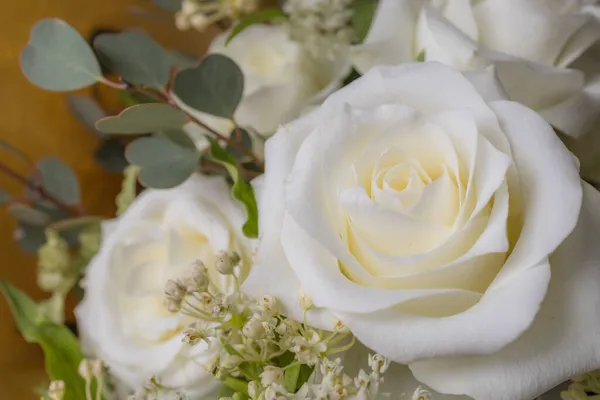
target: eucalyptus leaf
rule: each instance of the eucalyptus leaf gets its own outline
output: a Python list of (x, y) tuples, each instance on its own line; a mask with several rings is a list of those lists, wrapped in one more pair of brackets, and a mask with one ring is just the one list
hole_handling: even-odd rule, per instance
[(115, 138), (110, 138), (103, 141), (96, 149), (94, 153), (95, 160), (107, 170), (111, 172), (120, 173), (127, 167), (128, 163), (125, 157), (125, 145)]
[(144, 137), (133, 142), (126, 148), (126, 157), (131, 163), (140, 167), (139, 179), (140, 183), (146, 187), (157, 188), (162, 189), (174, 187), (182, 183), (196, 170), (200, 156), (196, 149), (192, 149), (181, 146), (165, 138), (153, 137)]
[(105, 118), (97, 121), (96, 128), (101, 132), (113, 134), (137, 134), (161, 131), (181, 128), (187, 122), (187, 115), (182, 111), (170, 105), (161, 103), (149, 103), (132, 106), (126, 109), (118, 115)]
[(186, 132), (182, 130), (168, 130), (170, 131), (165, 131), (161, 133), (164, 137), (173, 142), (181, 146), (186, 147), (192, 149), (196, 149), (196, 146), (194, 142)]
[(178, 69), (193, 68), (199, 64), (200, 60), (198, 56), (181, 52), (179, 51), (173, 50), (168, 53), (171, 61), (171, 65)]
[(377, 0), (354, 0), (353, 9), (354, 11), (352, 19), (352, 23), (358, 43), (362, 43), (366, 37), (375, 14), (377, 8), (378, 2)]
[(109, 59), (111, 68), (121, 76), (123, 80), (132, 84), (152, 87), (160, 90), (164, 88), (170, 78), (170, 57), (160, 44), (155, 41), (143, 31), (135, 30), (114, 34), (102, 34), (95, 39), (94, 46), (103, 56)]
[(157, 100), (143, 93), (131, 90), (123, 90), (118, 92), (118, 96), (123, 102), (126, 107), (130, 107), (136, 105), (150, 103), (160, 103)]
[(244, 17), (233, 27), (226, 40), (225, 45), (227, 46), (233, 38), (234, 38), (243, 31), (250, 26), (255, 24), (267, 22), (279, 18), (287, 18), (287, 15), (280, 10), (275, 8), (271, 9), (266, 9), (249, 14)]
[(87, 43), (76, 30), (65, 22), (59, 19), (50, 18), (39, 21), (32, 28), (30, 40), (21, 53), (21, 68), (28, 80), (34, 84), (44, 89), (54, 91), (65, 91), (76, 90), (90, 85), (102, 79), (100, 66), (92, 50)]
[(78, 375), (78, 367), (83, 357), (77, 338), (64, 326), (45, 321), (43, 315), (40, 311), (37, 304), (23, 292), (5, 281), (0, 279), (0, 290), (7, 301), (9, 305), (20, 332), (28, 342), (38, 343), (44, 351), (46, 371), (51, 380), (63, 380), (67, 389), (63, 400), (80, 400), (86, 398), (83, 378)]
[(42, 184), (45, 190), (53, 196), (68, 205), (74, 205), (80, 203), (80, 187), (77, 177), (71, 168), (67, 164), (56, 158), (43, 158), (36, 166), (42, 177)]
[(214, 139), (206, 137), (210, 142), (210, 154), (212, 159), (225, 167), (233, 180), (232, 195), (235, 199), (242, 203), (247, 213), (247, 219), (242, 228), (245, 235), (250, 238), (254, 238), (258, 237), (258, 212), (256, 200), (253, 191), (252, 186), (245, 182), (236, 164), (235, 158), (224, 149)]
[(28, 205), (20, 203), (14, 203), (9, 206), (8, 209), (9, 214), (11, 215), (20, 222), (30, 225), (35, 226), (44, 226), (51, 221), (51, 217), (47, 214)]
[(153, 3), (157, 6), (167, 11), (174, 12), (180, 11), (182, 6), (182, 0), (152, 0)]
[(105, 136), (95, 128), (95, 122), (100, 119), (106, 117), (106, 113), (94, 99), (88, 96), (82, 95), (71, 95), (67, 97), (67, 103), (71, 111), (82, 124), (100, 137)]
[(174, 82), (174, 92), (185, 104), (199, 111), (220, 117), (232, 119), (236, 109), (242, 97), (244, 85), (244, 78), (241, 70), (233, 60), (221, 54), (208, 55), (196, 68), (183, 70), (176, 75)]
[(12, 198), (11, 196), (5, 189), (1, 188), (0, 189), (0, 205), (2, 205), (6, 204), (10, 202)]
[(15, 239), (25, 252), (32, 254), (36, 254), (38, 250), (46, 241), (46, 239), (44, 227), (36, 226), (24, 223), (20, 223), (14, 234)]
[(252, 139), (249, 134), (246, 130), (242, 128), (238, 128), (231, 133), (230, 138), (238, 145), (233, 147), (230, 143), (227, 147), (226, 150), (236, 158), (239, 159), (244, 157), (245, 153), (240, 150), (239, 147), (251, 151), (252, 149)]

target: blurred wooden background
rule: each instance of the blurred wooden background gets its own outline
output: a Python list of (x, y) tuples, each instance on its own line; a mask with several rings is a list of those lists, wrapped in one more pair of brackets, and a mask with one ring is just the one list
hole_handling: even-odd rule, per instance
[[(35, 161), (44, 156), (57, 156), (73, 167), (81, 180), (84, 204), (89, 213), (110, 216), (113, 212), (113, 200), (120, 187), (120, 177), (103, 171), (93, 160), (92, 155), (98, 139), (87, 131), (72, 117), (67, 108), (64, 94), (46, 92), (30, 84), (22, 75), (19, 68), (19, 55), (29, 38), (29, 30), (37, 20), (48, 17), (56, 17), (66, 20), (86, 37), (99, 28), (120, 29), (135, 26), (145, 29), (164, 45), (191, 53), (201, 54), (206, 47), (210, 34), (202, 35), (195, 32), (180, 33), (175, 29), (169, 13), (163, 13), (164, 19), (150, 19), (131, 11), (136, 7), (160, 13), (149, 1), (139, 0), (22, 0), (3, 3), (0, 30), (0, 138), (21, 150)], [(37, 399), (32, 390), (34, 385), (45, 380), (42, 355), (36, 345), (28, 344), (19, 336), (4, 299), (0, 301), (0, 398), (20, 400)], [(0, 278), (6, 279), (40, 300), (45, 295), (35, 287), (35, 258), (24, 253), (13, 241), (14, 223), (2, 207), (0, 211)], [(14, 195), (21, 193), (22, 187), (0, 174), (0, 185)], [(3, 162), (24, 172), (22, 163), (3, 152), (0, 156)]]

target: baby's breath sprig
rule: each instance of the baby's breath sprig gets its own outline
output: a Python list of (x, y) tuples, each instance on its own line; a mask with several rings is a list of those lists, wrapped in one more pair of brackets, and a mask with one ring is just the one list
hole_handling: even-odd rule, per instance
[[(391, 363), (378, 353), (368, 357), (369, 374), (362, 369), (356, 377), (351, 377), (344, 373), (340, 358), (330, 358), (349, 349), (355, 340), (349, 329), (338, 319), (333, 320), (331, 331), (316, 329), (307, 323), (307, 314), (315, 307), (307, 294), (300, 294), (300, 304), (305, 313), (303, 322), (294, 321), (282, 315), (277, 298), (267, 295), (254, 299), (244, 295), (240, 289), (240, 256), (233, 252), (218, 252), (212, 270), (234, 282), (231, 293), (222, 293), (205, 264), (198, 261), (191, 267), (191, 275), (168, 281), (165, 286), (165, 306), (172, 312), (177, 312), (192, 318), (192, 322), (183, 330), (183, 341), (191, 346), (203, 343), (215, 354), (204, 368), (234, 393), (231, 397), (224, 397), (220, 400), (239, 399), (264, 400), (307, 399), (376, 399), (383, 376)], [(148, 392), (168, 390), (155, 380), (141, 391), (135, 399), (149, 399)], [(429, 391), (418, 389), (412, 399), (429, 399)]]
[(260, 0), (183, 0), (181, 10), (176, 13), (175, 20), (176, 26), (181, 30), (187, 30), (192, 28), (201, 31), (213, 24), (225, 20), (238, 20), (244, 16), (258, 10), (261, 2)]

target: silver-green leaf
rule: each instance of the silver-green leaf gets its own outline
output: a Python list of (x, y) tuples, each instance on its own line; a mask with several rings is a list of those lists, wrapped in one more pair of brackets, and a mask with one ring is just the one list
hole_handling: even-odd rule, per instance
[(29, 81), (44, 89), (54, 91), (65, 91), (76, 90), (90, 85), (102, 79), (100, 66), (91, 48), (79, 33), (72, 27), (62, 20), (53, 18), (40, 20), (32, 28), (30, 40), (21, 53), (21, 69)]
[(181, 128), (186, 122), (187, 116), (184, 112), (170, 105), (161, 103), (147, 103), (133, 106), (126, 109), (116, 116), (107, 117), (96, 122), (96, 127), (100, 132), (115, 134), (137, 134), (154, 132)]
[(80, 186), (76, 175), (70, 167), (59, 159), (49, 157), (41, 160), (36, 166), (42, 177), (42, 184), (45, 190), (60, 201), (68, 205), (74, 205), (80, 203)]
[(206, 57), (196, 68), (183, 70), (176, 75), (174, 82), (174, 92), (185, 104), (199, 111), (220, 117), (232, 119), (242, 97), (244, 86), (244, 78), (241, 70), (233, 60), (221, 54), (213, 54)]
[(97, 37), (93, 46), (108, 59), (112, 68), (127, 82), (136, 85), (147, 86), (162, 90), (169, 80), (170, 74), (171, 59), (168, 53), (155, 41), (143, 31), (135, 30), (116, 34), (103, 34)]
[(71, 95), (67, 97), (67, 103), (71, 111), (78, 120), (86, 127), (102, 138), (104, 135), (96, 129), (95, 122), (107, 116), (106, 114), (97, 102), (91, 97), (83, 95)]
[(28, 205), (20, 203), (14, 203), (8, 207), (9, 214), (22, 223), (33, 226), (44, 226), (51, 221), (51, 217), (47, 214), (40, 210), (34, 208)]
[(147, 187), (162, 189), (171, 188), (183, 183), (197, 168), (200, 156), (196, 149), (181, 146), (167, 139), (158, 137), (144, 137), (133, 142), (126, 148), (126, 158), (133, 164), (139, 166), (141, 170), (138, 178), (141, 184)]

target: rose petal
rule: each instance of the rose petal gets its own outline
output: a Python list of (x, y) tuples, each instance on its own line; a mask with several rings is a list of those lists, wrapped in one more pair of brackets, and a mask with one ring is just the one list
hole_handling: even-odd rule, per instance
[(590, 186), (584, 183), (584, 198), (582, 210), (577, 227), (551, 258), (552, 278), (547, 297), (532, 326), (518, 340), (496, 353), (485, 356), (416, 362), (410, 366), (417, 379), (444, 393), (466, 394), (477, 399), (506, 400), (534, 398), (571, 377), (600, 367), (600, 344), (597, 335), (600, 325), (598, 310), (600, 306), (600, 268), (599, 264), (600, 250), (595, 240), (600, 234), (600, 194)]
[(521, 273), (552, 253), (556, 248), (570, 233), (576, 225), (581, 204), (582, 191), (577, 166), (572, 156), (558, 138), (550, 126), (536, 113), (517, 103), (502, 101), (490, 103), (497, 114), (504, 130), (511, 143), (515, 163), (520, 175), (523, 206), (523, 227), (519, 238), (507, 262), (490, 287), (491, 290), (500, 286), (504, 281)]

